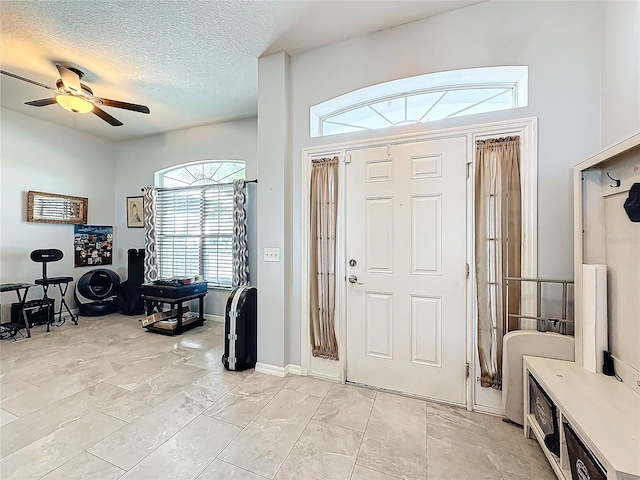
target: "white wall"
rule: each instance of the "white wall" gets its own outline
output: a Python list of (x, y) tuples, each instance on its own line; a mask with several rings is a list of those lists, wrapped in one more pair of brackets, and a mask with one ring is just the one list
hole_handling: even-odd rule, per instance
[[(0, 175), (0, 283), (29, 282), (41, 277), (41, 264), (30, 261), (31, 250), (43, 248), (57, 248), (63, 251), (64, 257), (61, 261), (48, 265), (49, 276), (72, 276), (76, 279), (91, 268), (73, 268), (74, 225), (36, 223), (26, 222), (27, 192), (30, 190), (84, 197), (88, 197), (88, 223), (96, 225), (114, 225), (113, 193), (115, 184), (113, 166), (113, 144), (95, 137), (1, 108), (0, 126), (1, 150)], [(14, 292), (1, 294), (3, 322), (10, 303), (17, 301)], [(35, 287), (30, 290), (29, 299), (42, 297), (42, 288)], [(114, 233), (116, 245), (119, 240), (120, 229), (116, 226)], [(67, 301), (71, 304), (73, 284), (67, 293)]]
[[(286, 279), (291, 292), (286, 327), (292, 340), (287, 353), (286, 363), (300, 363), (299, 335), (300, 281), (300, 233), (301, 204), (300, 161), (300, 150), (305, 147), (392, 134), (391, 130), (342, 135), (309, 139), (309, 107), (325, 100), (365, 86), (414, 75), (461, 68), (502, 65), (529, 65), (529, 107), (514, 110), (453, 119), (432, 124), (431, 128), (535, 116), (539, 117), (539, 189), (538, 272), (541, 277), (563, 278), (572, 276), (572, 192), (570, 167), (598, 150), (600, 145), (600, 116), (601, 8), (599, 2), (488, 2), (293, 56), (291, 64), (293, 155), (292, 160), (293, 214), (287, 221), (292, 223), (293, 248), (285, 253), (293, 267), (291, 276)], [(401, 133), (424, 130), (424, 126), (396, 130)]]
[(611, 1), (603, 2), (602, 59), (602, 147), (605, 147), (630, 136), (640, 131), (640, 0), (632, 1)]
[[(115, 223), (119, 233), (114, 242), (116, 262), (114, 268), (124, 281), (127, 276), (127, 250), (131, 248), (144, 248), (144, 229), (126, 227), (126, 196), (142, 196), (141, 187), (154, 184), (154, 172), (175, 165), (207, 159), (218, 160), (246, 160), (246, 179), (257, 178), (257, 130), (255, 117), (226, 123), (214, 124), (145, 137), (115, 144)], [(255, 184), (248, 184), (248, 220), (250, 271), (253, 275), (252, 284), (256, 282), (256, 213), (257, 190)], [(206, 298), (205, 314), (223, 315), (229, 290), (225, 289), (212, 289)]]

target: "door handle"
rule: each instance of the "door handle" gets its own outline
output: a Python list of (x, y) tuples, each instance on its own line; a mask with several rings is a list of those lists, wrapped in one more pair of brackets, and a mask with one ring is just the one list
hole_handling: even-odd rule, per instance
[(358, 279), (356, 275), (351, 275), (348, 277), (348, 281), (352, 284), (356, 284), (361, 285), (364, 283), (358, 281)]

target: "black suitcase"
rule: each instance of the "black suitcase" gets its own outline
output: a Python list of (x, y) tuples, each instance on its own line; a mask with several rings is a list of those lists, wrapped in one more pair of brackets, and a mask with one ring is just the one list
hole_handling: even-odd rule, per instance
[(222, 363), (227, 370), (241, 371), (255, 367), (257, 352), (257, 290), (253, 287), (242, 286), (234, 289), (227, 300), (225, 318), (224, 353), (222, 357)]

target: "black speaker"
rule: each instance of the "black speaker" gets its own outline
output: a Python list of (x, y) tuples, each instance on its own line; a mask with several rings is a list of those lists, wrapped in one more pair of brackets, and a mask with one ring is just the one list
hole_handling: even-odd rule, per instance
[(128, 277), (126, 281), (121, 284), (118, 293), (119, 310), (126, 315), (141, 315), (144, 311), (144, 303), (141, 297), (141, 286), (143, 282), (144, 268), (144, 261), (145, 253), (144, 249), (128, 249)]
[[(30, 326), (53, 323), (55, 308), (55, 300), (49, 297), (46, 302), (42, 299), (32, 300), (25, 302), (25, 314)], [(11, 303), (11, 322), (22, 325), (24, 323), (21, 316), (20, 305), (19, 303)]]

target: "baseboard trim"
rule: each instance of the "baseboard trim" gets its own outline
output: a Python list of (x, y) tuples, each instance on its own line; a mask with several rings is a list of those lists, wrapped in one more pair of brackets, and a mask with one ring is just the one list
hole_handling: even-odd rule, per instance
[(340, 377), (324, 373), (314, 372), (309, 372), (308, 376), (315, 378), (328, 381), (340, 383)]
[(205, 314), (203, 315), (205, 319), (205, 320), (219, 322), (223, 323), (225, 322), (225, 318), (222, 316), (210, 314)]
[(289, 364), (284, 367), (277, 366), (258, 362), (255, 367), (255, 371), (261, 373), (280, 377), (284, 377), (289, 374), (294, 375), (301, 375), (301, 366), (297, 365)]
[(503, 417), (505, 416), (504, 411), (503, 409), (481, 405), (473, 405), (473, 411), (476, 412), (493, 415)]

